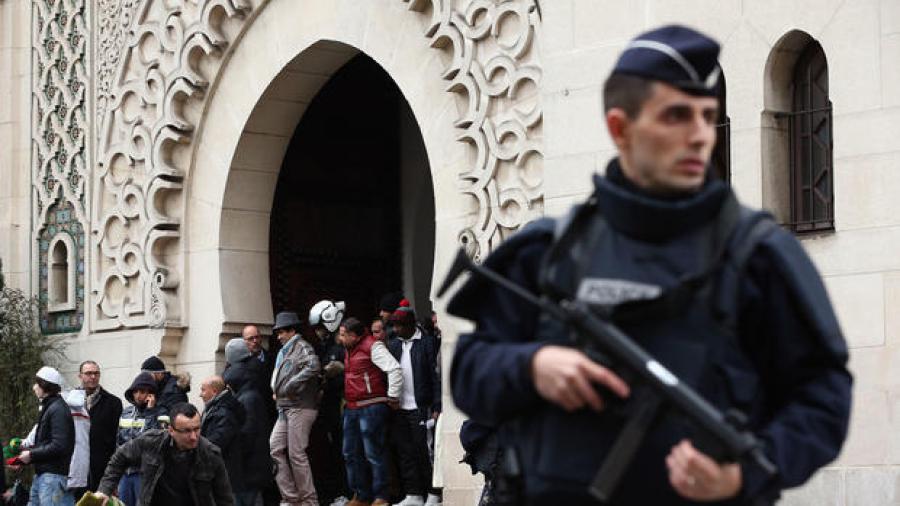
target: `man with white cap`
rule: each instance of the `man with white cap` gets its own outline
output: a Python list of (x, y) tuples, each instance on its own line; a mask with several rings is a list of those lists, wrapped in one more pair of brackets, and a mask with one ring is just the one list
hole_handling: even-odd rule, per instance
[(40, 399), (41, 409), (35, 432), (34, 444), (19, 455), (18, 460), (23, 464), (34, 464), (35, 476), (31, 489), (29, 504), (33, 506), (66, 506), (74, 504), (74, 498), (67, 488), (69, 469), (75, 445), (75, 426), (68, 406), (60, 395), (64, 379), (57, 370), (44, 365), (36, 374), (33, 390), (36, 396)]

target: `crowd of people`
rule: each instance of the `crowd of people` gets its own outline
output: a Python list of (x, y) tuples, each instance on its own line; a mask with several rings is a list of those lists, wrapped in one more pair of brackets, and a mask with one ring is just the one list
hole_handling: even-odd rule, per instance
[[(100, 386), (100, 365), (88, 359), (79, 366), (80, 387), (63, 392), (64, 380), (56, 368), (42, 367), (35, 376), (34, 392), (41, 402), (37, 423), (16, 454), (5, 463), (14, 470), (33, 464), (35, 474), (28, 503), (36, 506), (71, 505), (83, 498), (105, 503), (111, 497), (128, 506), (232, 505), (249, 506), (277, 504), (351, 506), (400, 504), (404, 506), (441, 505), (441, 489), (433, 487), (434, 429), (441, 412), (440, 335), (434, 316), (419, 322), (408, 301), (399, 294), (389, 294), (381, 299), (380, 313), (367, 320), (347, 315), (344, 302), (324, 300), (311, 307), (305, 323), (294, 311), (277, 313), (273, 332), (281, 347), (266, 350), (258, 326), (246, 325), (241, 336), (226, 342), (224, 371), (200, 381), (201, 410), (188, 402), (191, 376), (172, 374), (158, 356), (148, 357), (124, 394), (127, 404)], [(313, 332), (303, 336), (307, 323)]]

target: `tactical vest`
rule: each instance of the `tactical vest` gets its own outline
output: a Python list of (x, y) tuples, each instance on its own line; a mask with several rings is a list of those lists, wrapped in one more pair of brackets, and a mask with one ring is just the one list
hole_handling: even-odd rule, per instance
[[(554, 299), (582, 300), (598, 314), (614, 323), (667, 368), (723, 412), (735, 408), (748, 416), (749, 426), (755, 427), (764, 401), (757, 371), (742, 349), (737, 335), (739, 282), (749, 256), (762, 239), (777, 226), (768, 214), (741, 207), (730, 192), (715, 218), (678, 238), (662, 242), (648, 242), (635, 239), (613, 229), (596, 208), (596, 197), (575, 208), (568, 218), (558, 222), (554, 242), (545, 256), (539, 279), (542, 292)], [(581, 484), (589, 482), (617, 437), (632, 406), (628, 403), (611, 403), (612, 407), (599, 415), (589, 410), (569, 414), (554, 406), (548, 407), (537, 422), (543, 427), (522, 427), (533, 441), (536, 432), (542, 439), (519, 448), (525, 460), (545, 478)], [(698, 441), (685, 422), (672, 416), (662, 416), (650, 432), (618, 489), (622, 492), (614, 504), (635, 504), (662, 496), (647, 490), (646, 483), (668, 484), (665, 458), (672, 447), (686, 437)], [(539, 318), (536, 340), (569, 346), (574, 341), (565, 325), (545, 314)], [(684, 501), (671, 491), (664, 504), (680, 504)], [(639, 389), (632, 389), (631, 399), (641, 396)]]

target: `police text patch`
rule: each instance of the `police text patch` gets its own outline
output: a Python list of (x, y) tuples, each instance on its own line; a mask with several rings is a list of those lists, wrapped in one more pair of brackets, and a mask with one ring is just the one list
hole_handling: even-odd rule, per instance
[(580, 283), (577, 294), (577, 299), (592, 304), (611, 306), (631, 301), (652, 299), (658, 297), (663, 289), (659, 286), (623, 280), (596, 278), (586, 278)]

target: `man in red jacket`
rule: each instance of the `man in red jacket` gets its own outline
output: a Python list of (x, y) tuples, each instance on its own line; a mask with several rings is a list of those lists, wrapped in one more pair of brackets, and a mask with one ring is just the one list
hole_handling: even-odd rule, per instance
[(391, 355), (383, 341), (376, 339), (357, 318), (349, 317), (341, 324), (339, 330), (339, 340), (346, 349), (344, 378), (346, 403), (343, 420), (343, 450), (349, 485), (355, 496), (347, 506), (387, 505), (387, 467), (385, 463), (385, 432), (390, 407), (397, 407), (402, 384), (402, 374), (400, 365)]

